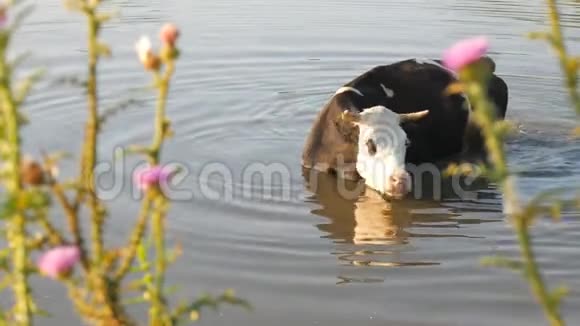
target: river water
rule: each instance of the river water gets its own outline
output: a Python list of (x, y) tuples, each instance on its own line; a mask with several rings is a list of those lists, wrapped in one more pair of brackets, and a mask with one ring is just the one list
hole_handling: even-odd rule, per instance
[[(113, 0), (106, 5), (120, 10), (120, 17), (106, 25), (102, 38), (113, 47), (113, 56), (101, 65), (103, 106), (133, 97), (140, 103), (120, 113), (103, 127), (100, 152), (102, 164), (131, 165), (114, 158), (115, 149), (129, 145), (148, 143), (152, 136), (154, 95), (141, 89), (150, 80), (135, 58), (134, 43), (143, 33), (155, 37), (160, 24), (171, 20), (181, 27), (180, 47), (182, 51), (167, 110), (176, 132), (163, 151), (164, 162), (181, 163), (189, 172), (168, 217), (168, 238), (183, 247), (183, 257), (171, 268), (169, 283), (179, 285), (179, 296), (194, 296), (205, 291), (216, 294), (230, 287), (254, 306), (252, 313), (233, 306), (203, 314), (200, 325), (271, 326), (276, 325), (414, 325), (545, 325), (543, 316), (519, 273), (480, 265), (480, 258), (491, 255), (517, 256), (518, 250), (512, 229), (502, 214), (502, 199), (493, 185), (478, 185), (468, 198), (412, 199), (390, 205), (368, 190), (352, 200), (338, 197), (332, 178), (320, 176), (316, 190), (303, 174), (299, 160), (306, 135), (317, 112), (339, 86), (373, 66), (410, 58), (437, 58), (448, 45), (461, 38), (483, 34), (488, 35), (492, 45), (490, 54), (497, 62), (497, 73), (509, 84), (510, 100), (507, 117), (519, 127), (508, 143), (510, 165), (523, 171), (517, 183), (524, 199), (551, 187), (580, 185), (580, 145), (567, 136), (574, 122), (554, 56), (544, 42), (527, 40), (524, 34), (548, 27), (543, 0), (462, 0), (354, 1), (336, 0), (207, 1)], [(84, 74), (84, 26), (81, 18), (65, 11), (59, 1), (37, 0), (35, 11), (15, 40), (17, 48), (35, 52), (30, 65), (47, 67), (48, 76), (30, 99), (26, 108), (33, 123), (25, 131), (25, 143), (31, 153), (41, 149), (75, 151), (80, 143), (86, 108), (79, 88), (55, 82), (61, 77)], [(536, 249), (550, 285), (568, 284), (572, 291), (562, 307), (569, 325), (580, 324), (580, 298), (579, 211), (567, 211), (559, 224), (541, 219), (533, 229)], [(108, 234), (111, 245), (121, 243), (136, 217), (138, 203), (129, 197), (129, 174), (116, 173), (114, 181), (122, 190), (109, 189), (112, 211)], [(45, 325), (77, 324), (57, 285), (44, 283), (41, 303), (56, 316), (41, 323)], [(566, 35), (572, 51), (580, 53), (580, 8), (575, 1), (561, 1)], [(262, 165), (282, 173), (264, 187), (250, 175)], [(77, 165), (65, 162), (61, 173), (71, 176)]]

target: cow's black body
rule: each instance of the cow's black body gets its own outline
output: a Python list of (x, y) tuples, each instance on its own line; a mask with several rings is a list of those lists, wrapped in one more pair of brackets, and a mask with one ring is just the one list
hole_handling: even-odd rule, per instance
[[(445, 95), (444, 91), (455, 79), (452, 73), (441, 66), (439, 61), (435, 60), (436, 64), (411, 59), (387, 65), (377, 66), (344, 85), (359, 90), (364, 96), (352, 91), (347, 91), (333, 96), (319, 114), (312, 128), (303, 152), (303, 166), (328, 171), (336, 170), (339, 163), (351, 164), (356, 162), (358, 128), (340, 120), (340, 113), (345, 110), (363, 110), (380, 104), (397, 113), (410, 113), (429, 109), (429, 114), (421, 120), (414, 122), (407, 122), (402, 125), (410, 141), (410, 145), (407, 149), (406, 162), (416, 164), (428, 162), (435, 162), (455, 156), (468, 155), (485, 155), (484, 147), (479, 131), (470, 119), (469, 106), (463, 95)], [(498, 108), (498, 116), (503, 119), (507, 110), (508, 94), (507, 86), (503, 80), (494, 74), (489, 83), (489, 94)], [(387, 96), (384, 87), (393, 91), (393, 97)], [(493, 69), (495, 65), (491, 59), (487, 58)]]

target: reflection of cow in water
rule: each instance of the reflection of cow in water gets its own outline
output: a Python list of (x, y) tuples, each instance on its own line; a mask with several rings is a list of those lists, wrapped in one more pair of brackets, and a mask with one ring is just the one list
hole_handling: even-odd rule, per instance
[[(454, 73), (441, 66), (439, 61), (406, 60), (388, 65), (378, 66), (366, 72), (343, 86), (333, 95), (315, 120), (303, 150), (302, 163), (305, 168), (335, 173), (339, 176), (355, 180), (363, 179), (367, 186), (393, 198), (403, 198), (411, 189), (410, 175), (405, 163), (433, 163), (457, 155), (460, 161), (468, 155), (485, 156), (483, 143), (479, 130), (470, 118), (472, 109), (462, 94), (445, 95), (446, 88), (457, 79)], [(499, 110), (497, 115), (501, 120), (505, 117), (508, 99), (508, 87), (502, 79), (492, 73), (489, 85), (489, 94)], [(491, 70), (495, 71), (495, 63), (489, 58), (482, 58)]]
[[(313, 199), (321, 206), (312, 211), (313, 214), (327, 218), (328, 222), (316, 226), (325, 233), (325, 237), (333, 239), (337, 245), (345, 246), (350, 249), (337, 250), (342, 253), (339, 259), (357, 265), (389, 266), (418, 265), (425, 265), (437, 263), (430, 261), (408, 261), (397, 256), (398, 252), (415, 237), (468, 237), (464, 234), (444, 233), (430, 234), (422, 232), (410, 232), (409, 227), (420, 227), (426, 223), (431, 226), (441, 223), (441, 227), (447, 227), (457, 230), (453, 223), (484, 223), (486, 220), (470, 219), (461, 219), (460, 215), (445, 207), (438, 201), (426, 199), (417, 200), (407, 199), (399, 201), (389, 202), (381, 195), (365, 187), (364, 182), (343, 180), (339, 181), (331, 175), (310, 170), (304, 168), (303, 173), (307, 189), (313, 193)], [(456, 198), (451, 191), (443, 189), (445, 199)], [(488, 185), (484, 182), (475, 186), (470, 190), (486, 189)], [(390, 253), (385, 256), (380, 253)]]
[(331, 238), (355, 244), (386, 244), (405, 243), (408, 235), (403, 229), (410, 225), (410, 217), (408, 211), (399, 209), (400, 205), (393, 205), (382, 198), (379, 194), (369, 191), (364, 187), (364, 183), (351, 181), (347, 181), (343, 184), (339, 184), (336, 179), (326, 174), (318, 173), (310, 173), (306, 175), (308, 189), (315, 193), (316, 200), (321, 204), (321, 208), (313, 211), (314, 214), (329, 218), (332, 223), (319, 225), (320, 229), (328, 233)]

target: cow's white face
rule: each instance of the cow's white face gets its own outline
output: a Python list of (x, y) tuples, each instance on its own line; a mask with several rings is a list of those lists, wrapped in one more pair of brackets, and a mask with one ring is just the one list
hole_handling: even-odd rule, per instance
[(356, 168), (360, 176), (364, 179), (367, 186), (387, 196), (400, 199), (412, 190), (411, 179), (405, 168), (405, 157), (408, 140), (405, 132), (400, 125), (403, 119), (419, 119), (429, 112), (424, 111), (407, 115), (398, 114), (382, 106), (376, 106), (366, 109), (359, 114), (345, 111), (342, 116), (359, 126), (358, 150)]

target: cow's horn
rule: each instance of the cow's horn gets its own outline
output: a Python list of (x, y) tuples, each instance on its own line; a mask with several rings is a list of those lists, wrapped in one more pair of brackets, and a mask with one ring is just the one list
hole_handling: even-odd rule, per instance
[(416, 112), (403, 114), (399, 114), (399, 115), (401, 122), (411, 121), (415, 121), (420, 120), (420, 119), (425, 117), (429, 112), (429, 110), (424, 110), (422, 111)]
[(341, 119), (348, 122), (359, 122), (360, 120), (360, 113), (351, 111), (350, 110), (346, 110), (341, 113)]

